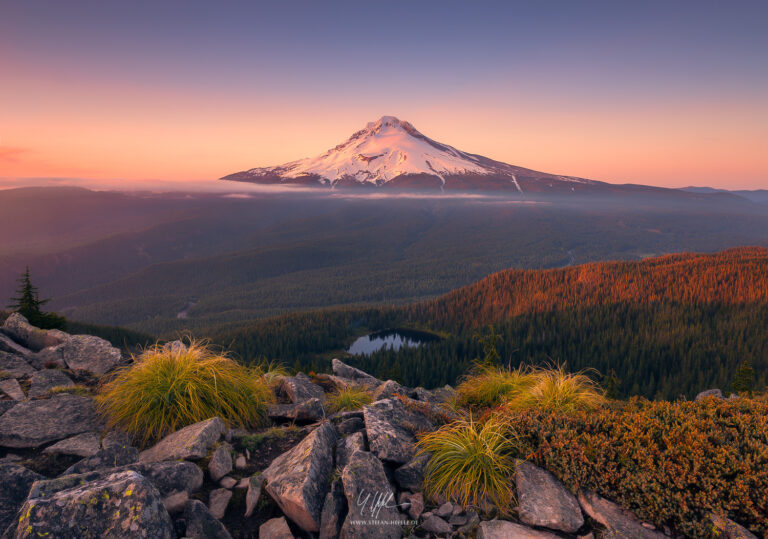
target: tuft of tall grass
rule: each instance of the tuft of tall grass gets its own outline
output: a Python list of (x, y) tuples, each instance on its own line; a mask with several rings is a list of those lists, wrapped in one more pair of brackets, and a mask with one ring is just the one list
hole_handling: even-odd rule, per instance
[(134, 364), (118, 370), (113, 377), (101, 385), (96, 399), (99, 411), (106, 417), (109, 425), (126, 431), (141, 445), (145, 445), (185, 426), (217, 416), (235, 427), (255, 427), (266, 421), (266, 407), (274, 398), (263, 369), (242, 366), (220, 351), (215, 350), (205, 342), (191, 340), (187, 348), (165, 349), (159, 345), (146, 348), (135, 360)]
[(518, 409), (531, 408), (569, 413), (579, 410), (593, 410), (603, 406), (608, 402), (599, 384), (590, 378), (584, 371), (576, 373), (567, 373), (562, 366), (551, 367), (535, 369), (532, 374), (536, 382), (524, 391), (508, 395), (504, 400), (504, 406)]
[(364, 388), (357, 386), (348, 386), (337, 389), (327, 397), (327, 407), (330, 412), (349, 411), (357, 410), (369, 404), (373, 401), (372, 395)]
[(418, 442), (419, 454), (431, 454), (425, 473), (424, 491), (429, 497), (442, 496), (464, 506), (480, 506), (486, 501), (493, 503), (505, 514), (509, 511), (514, 501), (513, 479), (517, 437), (506, 422), (495, 415), (491, 415), (485, 422), (477, 422), (472, 419), (458, 420), (421, 436)]
[(506, 400), (526, 391), (536, 383), (536, 378), (530, 368), (521, 366), (516, 369), (512, 369), (490, 365), (478, 365), (463, 378), (457, 389), (457, 403), (462, 406), (483, 407), (494, 407)]

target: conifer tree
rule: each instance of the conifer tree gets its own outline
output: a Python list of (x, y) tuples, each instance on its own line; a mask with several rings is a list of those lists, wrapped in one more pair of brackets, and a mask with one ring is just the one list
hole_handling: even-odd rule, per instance
[(66, 323), (65, 318), (54, 313), (47, 313), (42, 311), (41, 307), (49, 301), (48, 299), (42, 300), (39, 299), (38, 290), (31, 282), (29, 266), (27, 266), (24, 272), (18, 280), (19, 284), (17, 291), (18, 296), (11, 298), (12, 303), (8, 307), (19, 313), (27, 319), (31, 325), (44, 329), (61, 329), (65, 327)]

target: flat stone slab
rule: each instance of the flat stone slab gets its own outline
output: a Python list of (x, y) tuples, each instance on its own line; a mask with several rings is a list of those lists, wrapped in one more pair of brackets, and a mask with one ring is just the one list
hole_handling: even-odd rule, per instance
[(12, 399), (18, 401), (23, 401), (26, 397), (17, 379), (15, 378), (7, 378), (9, 379), (0, 380), (0, 392), (6, 395)]
[(57, 363), (62, 362), (71, 369), (87, 370), (97, 376), (101, 376), (117, 365), (120, 361), (122, 356), (120, 350), (112, 346), (108, 341), (92, 335), (73, 335), (60, 344), (41, 350), (37, 355), (40, 361)]
[(98, 432), (87, 432), (63, 440), (44, 449), (43, 453), (55, 454), (73, 455), (83, 457), (90, 457), (96, 454), (100, 450), (101, 446), (100, 436)]
[(512, 522), (500, 520), (493, 520), (481, 522), (477, 534), (477, 539), (561, 539), (558, 535), (544, 531), (537, 530)]
[(18, 448), (32, 448), (85, 432), (101, 430), (102, 423), (96, 412), (92, 399), (76, 395), (58, 394), (49, 399), (25, 401), (18, 404), (0, 416), (0, 446)]
[(268, 406), (268, 417), (273, 420), (280, 421), (290, 421), (298, 423), (304, 423), (315, 422), (321, 420), (325, 414), (323, 406), (320, 399), (316, 398), (311, 398), (305, 401), (293, 404), (274, 404)]
[(0, 351), (0, 371), (4, 371), (14, 378), (19, 378), (31, 375), (38, 371), (21, 356), (16, 354)]
[(663, 533), (649, 529), (643, 526), (641, 521), (631, 512), (608, 500), (603, 498), (591, 491), (579, 491), (578, 500), (582, 508), (587, 515), (621, 537), (630, 537), (640, 539), (660, 539), (666, 537)]
[(377, 387), (382, 384), (382, 381), (359, 369), (350, 366), (335, 358), (332, 361), (332, 370), (334, 375), (343, 378), (350, 379), (359, 384), (366, 385), (372, 387)]
[(33, 374), (31, 378), (31, 384), (28, 396), (31, 398), (37, 398), (47, 396), (54, 387), (72, 386), (75, 385), (71, 379), (58, 369), (44, 369)]
[(139, 460), (143, 462), (153, 462), (166, 460), (187, 459), (197, 460), (205, 457), (212, 446), (226, 430), (224, 423), (220, 418), (216, 417), (185, 427), (165, 437), (154, 446), (140, 453)]
[(384, 399), (364, 407), (364, 417), (370, 450), (381, 460), (402, 464), (406, 463), (414, 457), (416, 452), (415, 444), (416, 440), (413, 430), (433, 431), (435, 426), (432, 421), (422, 414), (410, 409), (399, 399)]
[(584, 519), (579, 504), (575, 496), (551, 473), (523, 460), (517, 460), (515, 478), (518, 503), (518, 512), (520, 521), (526, 525), (542, 527), (563, 531), (567, 533), (574, 533), (584, 525)]
[(279, 389), (285, 393), (292, 403), (300, 403), (313, 398), (323, 401), (325, 398), (325, 393), (321, 386), (315, 384), (305, 373), (298, 373), (297, 375), (284, 377), (280, 380)]
[(268, 520), (259, 527), (259, 537), (274, 539), (295, 539), (289, 528), (287, 523), (284, 517), (279, 517)]

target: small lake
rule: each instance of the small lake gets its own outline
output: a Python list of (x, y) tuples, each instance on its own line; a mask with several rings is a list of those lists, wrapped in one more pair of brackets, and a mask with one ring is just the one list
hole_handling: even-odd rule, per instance
[(396, 351), (403, 347), (415, 347), (427, 342), (431, 342), (441, 339), (435, 334), (420, 331), (403, 329), (388, 329), (360, 337), (353, 342), (347, 352), (354, 355), (369, 355), (374, 352), (384, 349), (391, 349)]

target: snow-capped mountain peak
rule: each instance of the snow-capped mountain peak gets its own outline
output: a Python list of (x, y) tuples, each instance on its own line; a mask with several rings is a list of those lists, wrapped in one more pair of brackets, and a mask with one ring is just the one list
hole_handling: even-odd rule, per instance
[(549, 175), (495, 161), (481, 156), (464, 152), (426, 137), (411, 124), (394, 116), (383, 116), (355, 133), (343, 143), (316, 157), (302, 159), (277, 166), (255, 168), (227, 176), (222, 179), (260, 183), (298, 183), (307, 185), (342, 186), (390, 186), (413, 189), (450, 189), (473, 190), (483, 189), (523, 191), (518, 174), (525, 178), (548, 179), (550, 188), (562, 182), (587, 184), (589, 180)]

